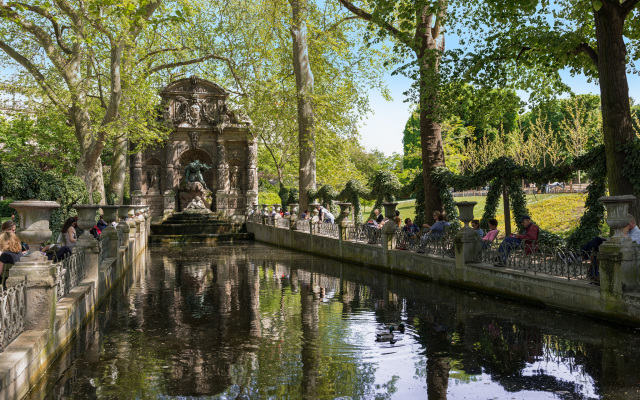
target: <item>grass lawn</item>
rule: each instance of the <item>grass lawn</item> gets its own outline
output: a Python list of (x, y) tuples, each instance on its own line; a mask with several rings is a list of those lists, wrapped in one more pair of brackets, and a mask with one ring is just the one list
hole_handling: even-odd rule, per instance
[[(527, 204), (533, 220), (540, 227), (562, 236), (566, 236), (574, 229), (578, 226), (580, 218), (584, 211), (584, 203), (586, 198), (586, 194), (580, 193), (578, 194), (547, 194), (527, 195)], [(403, 220), (408, 217), (413, 219), (415, 214), (415, 200), (405, 200), (400, 202), (398, 209)], [(478, 203), (475, 207), (474, 214), (479, 219), (483, 214), (486, 201), (486, 197), (474, 196), (472, 197), (456, 197), (454, 201), (475, 201)], [(502, 200), (500, 200), (496, 217), (499, 223), (499, 228), (504, 234), (504, 217)], [(514, 216), (512, 216), (512, 230), (514, 230), (515, 224)]]

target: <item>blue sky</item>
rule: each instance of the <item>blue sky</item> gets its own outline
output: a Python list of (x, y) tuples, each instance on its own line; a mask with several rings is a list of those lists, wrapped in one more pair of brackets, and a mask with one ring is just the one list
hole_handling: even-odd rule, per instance
[[(402, 93), (410, 87), (410, 80), (402, 76), (391, 76), (389, 72), (386, 76), (386, 81), (393, 98), (391, 102), (386, 101), (379, 93), (370, 92), (370, 99), (371, 107), (374, 113), (365, 120), (361, 128), (362, 144), (369, 150), (376, 148), (383, 152), (388, 156), (395, 152), (402, 153), (402, 133), (406, 122), (410, 114), (411, 103), (404, 103), (405, 98)], [(568, 72), (564, 72), (561, 77), (572, 89), (577, 94), (600, 94), (599, 88), (597, 84), (587, 82), (587, 78), (583, 76), (571, 77)], [(640, 75), (627, 75), (629, 84), (630, 96), (635, 99), (636, 103), (640, 103)], [(523, 101), (527, 101), (529, 96), (527, 92), (518, 92)]]

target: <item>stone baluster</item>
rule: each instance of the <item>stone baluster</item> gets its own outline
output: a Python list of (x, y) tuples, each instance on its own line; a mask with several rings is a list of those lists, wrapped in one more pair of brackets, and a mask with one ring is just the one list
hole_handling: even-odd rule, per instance
[[(42, 256), (38, 250), (40, 245), (52, 235), (49, 226), (49, 220), (51, 212), (59, 207), (58, 203), (32, 200), (24, 201), (15, 202), (9, 205), (18, 211), (20, 219), (20, 230), (17, 234), (20, 239), (30, 245), (30, 253), (9, 269), (9, 276), (6, 283), (9, 286), (13, 286), (24, 281), (26, 276), (26, 310), (25, 326), (27, 330), (46, 330), (53, 329), (56, 313), (55, 305), (57, 301), (56, 278), (56, 267), (46, 257)], [(5, 269), (10, 267), (5, 264)]]

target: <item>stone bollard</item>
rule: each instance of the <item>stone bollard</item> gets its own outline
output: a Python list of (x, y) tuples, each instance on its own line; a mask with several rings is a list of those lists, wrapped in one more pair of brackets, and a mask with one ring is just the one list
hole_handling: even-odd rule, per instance
[(458, 232), (454, 240), (456, 264), (458, 267), (470, 262), (479, 262), (481, 254), (481, 242), (476, 232), (469, 224), (474, 218), (474, 208), (477, 202), (471, 201), (455, 202), (459, 210), (460, 220), (465, 224)]
[(629, 212), (630, 205), (636, 200), (635, 196), (627, 195), (623, 196), (603, 196), (597, 200), (604, 203), (607, 209), (606, 222), (614, 233), (610, 238), (599, 247), (598, 262), (600, 273), (601, 296), (619, 297), (624, 292), (637, 290), (639, 277), (636, 256), (637, 245), (631, 242), (629, 238), (622, 233), (622, 229), (629, 224), (630, 219)]
[(78, 226), (85, 231), (78, 239), (76, 243), (76, 247), (85, 249), (85, 278), (97, 280), (98, 276), (99, 256), (99, 242), (91, 235), (90, 231), (96, 223), (96, 214), (101, 205), (75, 205), (74, 207), (78, 213)]
[(117, 213), (120, 207), (121, 206), (115, 205), (103, 205), (102, 207), (104, 219), (108, 226), (102, 231), (101, 236), (109, 236), (109, 245), (108, 254), (112, 257), (116, 257), (118, 253), (119, 246), (118, 241), (118, 231), (113, 227), (112, 223), (116, 221), (117, 217)]
[(50, 237), (49, 222), (51, 211), (59, 207), (58, 203), (29, 200), (25, 201), (15, 202), (9, 205), (18, 211), (20, 218), (20, 231), (18, 235), (20, 239), (30, 244), (31, 253), (9, 269), (9, 275), (6, 282), (8, 286), (15, 286), (27, 279), (25, 290), (26, 304), (25, 329), (30, 330), (52, 330), (56, 314), (57, 293), (56, 278), (56, 268), (53, 263), (39, 253), (38, 249), (41, 243)]

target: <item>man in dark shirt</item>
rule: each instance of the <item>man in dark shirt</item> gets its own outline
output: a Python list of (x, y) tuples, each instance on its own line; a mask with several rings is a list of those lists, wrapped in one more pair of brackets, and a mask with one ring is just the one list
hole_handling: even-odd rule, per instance
[(506, 264), (506, 261), (511, 250), (515, 248), (520, 248), (524, 245), (526, 255), (527, 254), (531, 254), (537, 251), (537, 243), (539, 232), (538, 226), (534, 224), (529, 216), (524, 216), (520, 218), (519, 223), (523, 226), (525, 233), (521, 235), (512, 235), (504, 239), (500, 245), (498, 250), (500, 255), (500, 260), (502, 264)]

